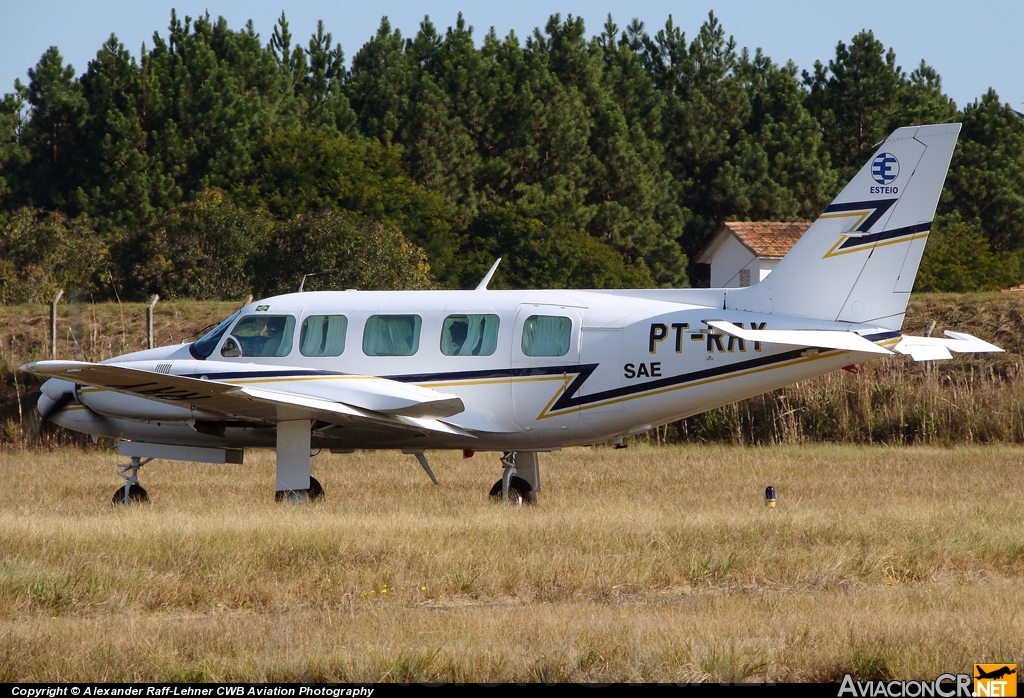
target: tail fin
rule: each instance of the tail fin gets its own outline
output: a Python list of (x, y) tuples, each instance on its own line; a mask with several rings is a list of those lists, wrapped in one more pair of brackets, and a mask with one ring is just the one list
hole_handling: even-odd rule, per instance
[(879, 149), (766, 278), (752, 287), (727, 290), (726, 307), (776, 314), (855, 323), (871, 322), (890, 329), (900, 328), (960, 128), (960, 123), (898, 128)]

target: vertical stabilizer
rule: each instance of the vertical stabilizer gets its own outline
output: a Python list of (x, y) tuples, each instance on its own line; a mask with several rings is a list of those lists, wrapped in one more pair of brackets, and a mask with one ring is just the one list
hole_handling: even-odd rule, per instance
[(763, 282), (747, 288), (727, 290), (727, 307), (767, 313), (855, 323), (869, 322), (893, 329), (900, 328), (960, 128), (960, 123), (900, 128), (889, 137)]

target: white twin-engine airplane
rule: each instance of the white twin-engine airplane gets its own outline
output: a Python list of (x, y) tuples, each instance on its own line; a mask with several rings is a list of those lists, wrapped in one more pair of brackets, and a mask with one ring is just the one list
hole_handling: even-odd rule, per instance
[(895, 351), (920, 360), (949, 359), (951, 352), (1002, 351), (974, 336), (946, 331), (946, 338), (904, 336), (899, 331), (960, 127), (959, 123), (896, 129), (765, 280), (744, 289), (497, 291), (486, 289), (497, 263), (473, 291), (313, 292), (277, 296), (245, 306), (198, 341), (124, 355), (99, 363), (40, 361), (21, 368), (46, 377), (38, 407), (42, 416), (73, 430), (118, 439), (125, 485), (114, 494), (115, 503), (148, 499), (138, 480), (139, 467), (152, 458), (240, 464), (246, 447), (276, 447), (278, 499), (320, 498), (324, 490), (311, 475), (311, 451), (395, 448), (414, 455), (436, 484), (424, 452), (428, 449), (501, 452), (504, 472), (490, 493), (507, 501), (533, 502), (541, 488), (537, 453), (601, 442), (621, 444), (625, 436)]

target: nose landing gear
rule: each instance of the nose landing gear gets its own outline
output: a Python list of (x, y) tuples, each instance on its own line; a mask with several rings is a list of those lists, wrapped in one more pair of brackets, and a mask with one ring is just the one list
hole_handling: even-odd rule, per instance
[[(503, 471), (502, 477), (492, 487), (489, 494), (494, 500), (517, 506), (537, 504), (537, 493), (539, 489), (539, 467), (536, 453), (528, 452), (521, 453), (513, 452), (505, 452), (501, 460)], [(522, 464), (516, 461), (523, 460)]]

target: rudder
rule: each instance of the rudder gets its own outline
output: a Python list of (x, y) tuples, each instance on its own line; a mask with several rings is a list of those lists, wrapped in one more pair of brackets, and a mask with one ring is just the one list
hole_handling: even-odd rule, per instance
[(730, 308), (835, 321), (858, 323), (870, 322), (892, 329), (900, 328), (960, 128), (958, 124), (897, 128), (766, 278), (752, 287), (727, 290), (726, 305)]

